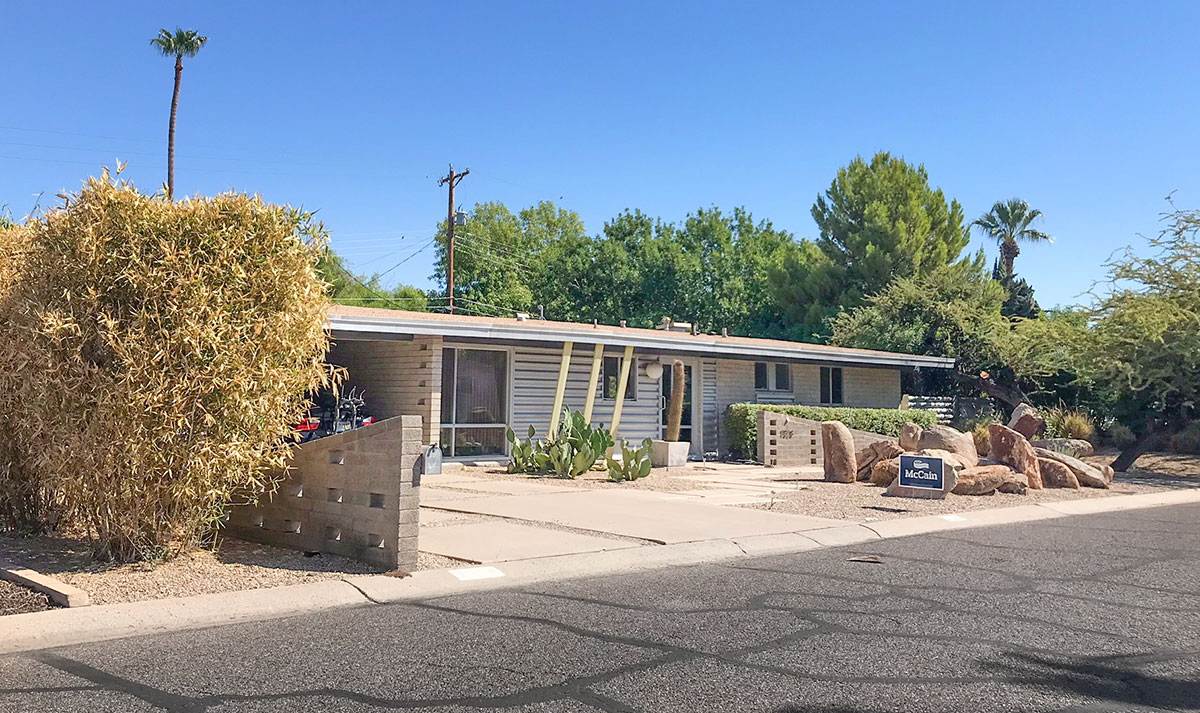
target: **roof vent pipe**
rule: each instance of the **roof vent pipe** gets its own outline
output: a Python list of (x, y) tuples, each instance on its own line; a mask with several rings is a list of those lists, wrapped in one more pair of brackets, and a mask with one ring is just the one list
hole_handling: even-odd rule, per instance
[(619, 325), (622, 329), (627, 327), (627, 320), (620, 320)]
[(721, 334), (722, 337), (728, 337), (728, 331), (727, 327), (722, 327)]

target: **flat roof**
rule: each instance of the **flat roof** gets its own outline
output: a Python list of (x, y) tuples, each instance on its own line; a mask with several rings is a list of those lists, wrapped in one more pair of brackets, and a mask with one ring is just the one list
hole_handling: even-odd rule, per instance
[(579, 344), (599, 344), (678, 354), (754, 360), (778, 360), (863, 366), (953, 368), (956, 360), (948, 358), (849, 348), (772, 339), (677, 332), (665, 330), (542, 320), (421, 312), (333, 304), (328, 311), (328, 328), (346, 338), (394, 338), (398, 335), (439, 335), (460, 340), (554, 346), (569, 341)]

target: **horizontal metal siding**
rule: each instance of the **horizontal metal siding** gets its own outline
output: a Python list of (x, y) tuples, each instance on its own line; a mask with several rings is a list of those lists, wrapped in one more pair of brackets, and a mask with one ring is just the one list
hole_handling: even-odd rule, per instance
[[(529, 425), (533, 425), (541, 437), (545, 436), (551, 415), (561, 358), (561, 350), (515, 348), (513, 355), (512, 414), (509, 423), (523, 436)], [(618, 436), (633, 441), (649, 437), (658, 439), (658, 382), (645, 376), (645, 359), (640, 357), (637, 377), (637, 401), (625, 399)], [(575, 410), (583, 410), (593, 355), (592, 348), (573, 350), (563, 403)], [(593, 411), (593, 422), (611, 423), (614, 404), (611, 400), (603, 400), (597, 395)], [(622, 356), (622, 351), (610, 350), (604, 356)], [(643, 356), (635, 353), (635, 358)]]
[(719, 451), (720, 444), (719, 427), (717, 366), (716, 360), (703, 360), (701, 366), (701, 396), (702, 418), (702, 434), (703, 448), (706, 453)]

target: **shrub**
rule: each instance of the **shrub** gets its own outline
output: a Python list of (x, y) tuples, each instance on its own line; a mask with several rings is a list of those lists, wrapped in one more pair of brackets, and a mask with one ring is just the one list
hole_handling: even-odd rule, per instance
[(628, 441), (622, 439), (620, 447), (623, 456), (619, 461), (610, 456), (606, 459), (610, 480), (618, 482), (623, 481), (634, 481), (649, 475), (652, 468), (651, 456), (653, 448), (653, 440), (647, 437), (641, 443), (640, 447), (630, 448)]
[(932, 411), (913, 409), (880, 409), (743, 403), (730, 405), (726, 413), (726, 431), (730, 441), (730, 451), (736, 457), (753, 458), (757, 450), (757, 412), (764, 409), (800, 418), (820, 421), (839, 420), (849, 428), (898, 437), (903, 424), (913, 421), (924, 428), (937, 424), (936, 414)]
[(1172, 451), (1183, 454), (1200, 454), (1200, 423), (1193, 422), (1182, 430), (1174, 434), (1170, 440), (1170, 446)]
[(511, 446), (508, 472), (538, 474), (553, 473), (562, 477), (573, 478), (587, 471), (614, 446), (613, 438), (602, 424), (590, 425), (580, 412), (573, 411), (568, 407), (563, 410), (561, 425), (554, 440), (533, 440), (536, 429), (530, 424), (527, 438), (519, 440), (511, 428), (506, 428), (506, 437)]
[(975, 421), (969, 430), (972, 436), (977, 451), (980, 456), (985, 456), (989, 454), (990, 450), (990, 434), (989, 425), (998, 421), (994, 418), (986, 418)]
[(105, 174), (91, 180), (61, 208), (26, 223), (20, 243), (0, 242), (0, 268), (7, 286), (0, 302), (0, 415), (9, 451), (0, 491), (12, 526), (12, 503), (24, 500), (33, 486), (54, 509), (35, 516), (43, 527), (59, 516), (84, 528), (95, 539), (97, 554), (122, 560), (160, 556), (195, 544), (217, 527), (230, 502), (252, 502), (273, 488), (294, 444), (292, 426), (306, 412), (306, 393), (328, 383), (325, 286), (313, 268), (325, 234), (306, 214), (234, 193), (174, 202), (142, 194)]
[(1086, 411), (1069, 409), (1063, 406), (1045, 409), (1041, 413), (1046, 422), (1045, 438), (1066, 438), (1079, 439), (1091, 441), (1095, 436), (1095, 425), (1090, 415)]

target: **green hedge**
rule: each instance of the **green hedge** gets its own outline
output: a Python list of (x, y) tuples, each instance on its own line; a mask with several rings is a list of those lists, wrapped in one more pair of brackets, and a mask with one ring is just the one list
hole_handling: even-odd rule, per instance
[(755, 458), (757, 451), (757, 411), (764, 409), (800, 418), (819, 421), (839, 420), (849, 428), (892, 436), (898, 436), (903, 425), (912, 421), (925, 428), (937, 424), (936, 413), (927, 410), (911, 409), (824, 407), (751, 403), (732, 404), (726, 412), (725, 425), (730, 441), (731, 456), (745, 458)]

